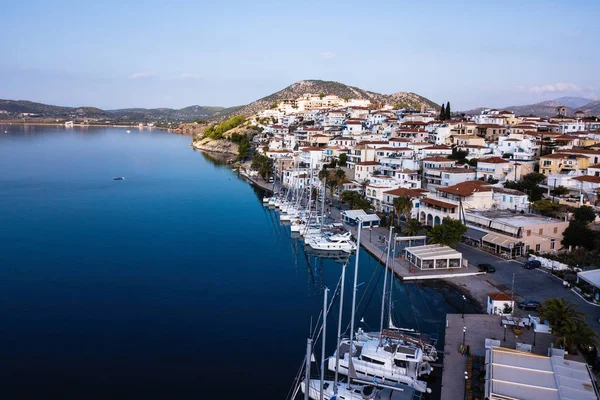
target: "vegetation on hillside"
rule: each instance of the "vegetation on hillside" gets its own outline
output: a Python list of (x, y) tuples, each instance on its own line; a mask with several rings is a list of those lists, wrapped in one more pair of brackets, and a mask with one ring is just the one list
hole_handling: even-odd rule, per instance
[(234, 116), (227, 120), (218, 124), (214, 124), (209, 126), (204, 132), (204, 137), (207, 138), (216, 139), (214, 140), (222, 139), (224, 133), (239, 126), (245, 122), (246, 118), (243, 116)]
[(274, 170), (274, 160), (264, 155), (259, 153), (255, 153), (252, 159), (251, 166), (252, 169), (258, 172), (258, 173), (264, 180), (268, 176), (272, 174)]
[(372, 203), (361, 194), (355, 191), (343, 191), (341, 198), (342, 203), (346, 204), (351, 208), (349, 209), (354, 209), (371, 210), (373, 207)]
[(533, 172), (535, 173), (530, 173), (523, 176), (519, 182), (512, 181), (507, 181), (503, 187), (510, 189), (515, 189), (521, 191), (525, 193), (529, 196), (529, 200), (532, 202), (542, 199), (542, 196), (545, 190), (538, 185), (547, 178), (542, 174), (537, 173)]

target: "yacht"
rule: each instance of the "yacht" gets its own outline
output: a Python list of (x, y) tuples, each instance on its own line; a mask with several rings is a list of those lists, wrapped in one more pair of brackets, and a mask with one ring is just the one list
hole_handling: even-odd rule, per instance
[(349, 252), (353, 252), (357, 249), (357, 245), (352, 241), (350, 232), (346, 232), (345, 234), (325, 235), (310, 237), (306, 239), (306, 244), (315, 250), (326, 250), (337, 251), (341, 250)]
[[(421, 392), (431, 393), (426, 382), (418, 379), (421, 375), (429, 375), (433, 369), (429, 363), (423, 360), (423, 353), (421, 349), (411, 345), (401, 344), (397, 340), (385, 337), (381, 340), (377, 338), (372, 338), (359, 330), (355, 338), (352, 355), (350, 354), (351, 344), (350, 339), (342, 340), (335, 353), (339, 353), (339, 373), (365, 380), (371, 380), (375, 378), (384, 382), (388, 382), (405, 384)], [(328, 369), (335, 371), (335, 357), (331, 357), (328, 362)]]
[(125, 177), (113, 177), (113, 180), (125, 180)]
[(263, 197), (263, 201), (262, 199), (263, 204), (268, 204), (271, 199), (270, 197)]

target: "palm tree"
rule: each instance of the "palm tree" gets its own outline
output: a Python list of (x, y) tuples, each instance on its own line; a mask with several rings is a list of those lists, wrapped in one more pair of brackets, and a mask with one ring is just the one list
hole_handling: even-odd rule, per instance
[(366, 179), (360, 183), (361, 191), (362, 195), (365, 196), (366, 192), (366, 187), (370, 184), (370, 180)]
[(553, 328), (553, 332), (557, 337), (555, 344), (560, 345), (565, 349), (571, 353), (577, 353), (577, 350), (592, 345), (598, 345), (595, 331), (589, 327), (587, 323), (583, 320), (570, 320), (565, 323), (560, 331), (555, 332)]
[(398, 224), (399, 222), (399, 216), (403, 213), (410, 219), (410, 213), (412, 209), (412, 200), (407, 196), (399, 196), (394, 199), (393, 204), (394, 209), (396, 214), (398, 218)]
[(323, 181), (325, 178), (329, 178), (329, 172), (326, 167), (327, 166), (323, 166), (323, 168), (319, 171), (318, 175), (318, 179), (321, 181)]
[[(330, 194), (330, 200), (332, 205), (333, 205), (334, 195), (334, 191), (337, 186), (337, 182), (333, 179), (328, 179), (326, 184), (329, 190)], [(340, 198), (341, 200), (341, 196), (340, 194)]]
[(345, 171), (340, 168), (337, 168), (334, 175), (338, 186), (338, 196), (341, 196), (341, 194), (343, 190), (343, 185), (346, 180), (346, 175)]
[(405, 224), (403, 228), (404, 233), (408, 236), (417, 236), (420, 231), (421, 227), (421, 223), (417, 219), (409, 218)]
[(573, 303), (568, 303), (562, 298), (553, 298), (543, 302), (540, 311), (540, 317), (549, 321), (551, 327), (554, 333), (558, 336), (565, 330), (567, 325), (574, 323), (577, 320), (583, 320), (583, 313), (576, 310), (577, 304)]

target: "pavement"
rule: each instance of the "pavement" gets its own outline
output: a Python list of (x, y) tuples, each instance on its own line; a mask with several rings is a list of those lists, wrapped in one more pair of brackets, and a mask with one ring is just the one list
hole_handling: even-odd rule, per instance
[(585, 301), (571, 290), (563, 287), (563, 281), (542, 268), (528, 270), (524, 268), (522, 263), (512, 260), (506, 260), (480, 250), (468, 246), (461, 243), (456, 248), (473, 264), (488, 263), (496, 267), (496, 273), (474, 277), (470, 279), (485, 279), (496, 287), (510, 294), (514, 275), (514, 281), (515, 301), (534, 300), (542, 302), (551, 298), (562, 297), (568, 302), (578, 304), (577, 310), (583, 312), (590, 327), (600, 335), (600, 324), (598, 320), (600, 316), (600, 308)]
[[(464, 376), (467, 369), (467, 357), (459, 353), (459, 347), (464, 342), (465, 346), (469, 346), (471, 355), (485, 356), (485, 338), (499, 340), (502, 347), (515, 349), (517, 342), (532, 345), (532, 353), (546, 355), (548, 349), (553, 341), (553, 336), (546, 334), (538, 333), (534, 335), (533, 329), (523, 329), (519, 337), (509, 328), (505, 330), (501, 324), (501, 317), (497, 315), (477, 314), (464, 314), (464, 319), (461, 314), (448, 314), (445, 336), (441, 400), (452, 400), (464, 398), (465, 380)], [(464, 334), (463, 327), (467, 327)]]

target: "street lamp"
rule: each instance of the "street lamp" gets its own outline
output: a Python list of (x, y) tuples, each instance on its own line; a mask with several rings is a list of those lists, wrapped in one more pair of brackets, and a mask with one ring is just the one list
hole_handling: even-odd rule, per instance
[(463, 348), (465, 344), (466, 329), (468, 329), (465, 327), (467, 326), (463, 327)]
[(506, 328), (507, 328), (506, 324), (503, 325), (504, 329), (504, 339), (502, 340), (506, 341)]
[(535, 346), (536, 337), (536, 333), (535, 328), (534, 326), (533, 337), (533, 346)]
[(464, 319), (464, 315), (465, 305), (466, 296), (464, 295), (462, 295), (462, 319)]
[(464, 399), (466, 400), (467, 396), (467, 384), (469, 377), (468, 378), (468, 373), (466, 370), (464, 373), (465, 382), (464, 380)]

